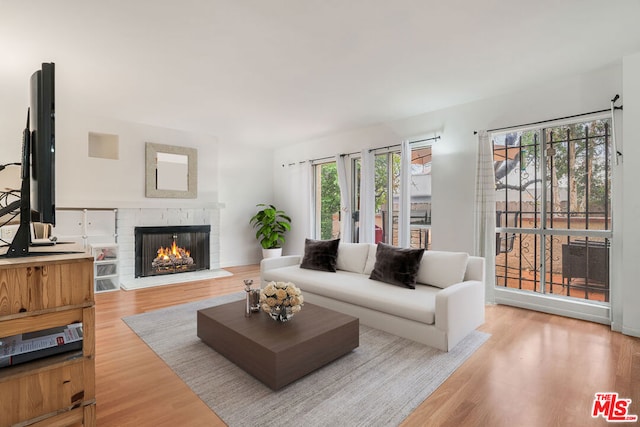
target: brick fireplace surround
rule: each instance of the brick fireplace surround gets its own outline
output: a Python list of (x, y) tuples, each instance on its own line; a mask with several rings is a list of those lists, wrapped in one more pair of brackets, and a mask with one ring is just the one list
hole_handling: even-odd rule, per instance
[[(120, 279), (121, 287), (128, 290), (211, 278), (227, 276), (232, 274), (219, 268), (220, 252), (219, 240), (220, 206), (216, 205), (203, 208), (119, 208), (117, 212), (117, 227), (120, 261)], [(167, 275), (135, 278), (135, 243), (134, 230), (136, 226), (179, 226), (182, 225), (211, 225), (210, 244), (210, 269), (208, 270)]]

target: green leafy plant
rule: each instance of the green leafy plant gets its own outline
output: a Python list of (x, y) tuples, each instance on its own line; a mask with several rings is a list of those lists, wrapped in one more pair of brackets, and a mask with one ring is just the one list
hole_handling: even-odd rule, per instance
[(256, 238), (264, 249), (269, 249), (280, 248), (285, 241), (284, 234), (291, 229), (291, 218), (284, 213), (284, 211), (278, 210), (274, 205), (258, 204), (257, 207), (263, 207), (250, 220), (250, 224), (257, 229)]

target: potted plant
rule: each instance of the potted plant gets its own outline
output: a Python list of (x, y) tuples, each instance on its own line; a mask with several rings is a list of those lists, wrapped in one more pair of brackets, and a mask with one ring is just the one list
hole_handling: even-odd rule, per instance
[(257, 229), (256, 233), (256, 237), (263, 249), (263, 257), (266, 258), (280, 256), (282, 252), (282, 245), (285, 241), (284, 235), (286, 231), (290, 230), (291, 218), (282, 211), (277, 209), (274, 205), (259, 204), (255, 206), (262, 208), (250, 219), (250, 224)]

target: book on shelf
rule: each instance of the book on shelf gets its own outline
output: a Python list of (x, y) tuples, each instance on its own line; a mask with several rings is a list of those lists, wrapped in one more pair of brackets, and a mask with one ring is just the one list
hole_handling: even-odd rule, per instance
[(81, 350), (83, 337), (82, 323), (76, 323), (65, 326), (0, 338), (0, 368), (10, 366), (69, 351)]

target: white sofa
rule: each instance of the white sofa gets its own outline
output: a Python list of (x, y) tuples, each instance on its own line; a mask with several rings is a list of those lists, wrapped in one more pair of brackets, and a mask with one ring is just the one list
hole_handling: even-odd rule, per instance
[(262, 259), (261, 264), (262, 285), (270, 281), (285, 281), (292, 282), (301, 288), (306, 302), (318, 305), (358, 317), (363, 324), (414, 340), (448, 352), (469, 333), (484, 323), (484, 258), (470, 256), (463, 252), (425, 251), (417, 274), (415, 290), (369, 279), (375, 264), (376, 244), (339, 243), (336, 272), (321, 271), (300, 268), (302, 257), (297, 255)]

